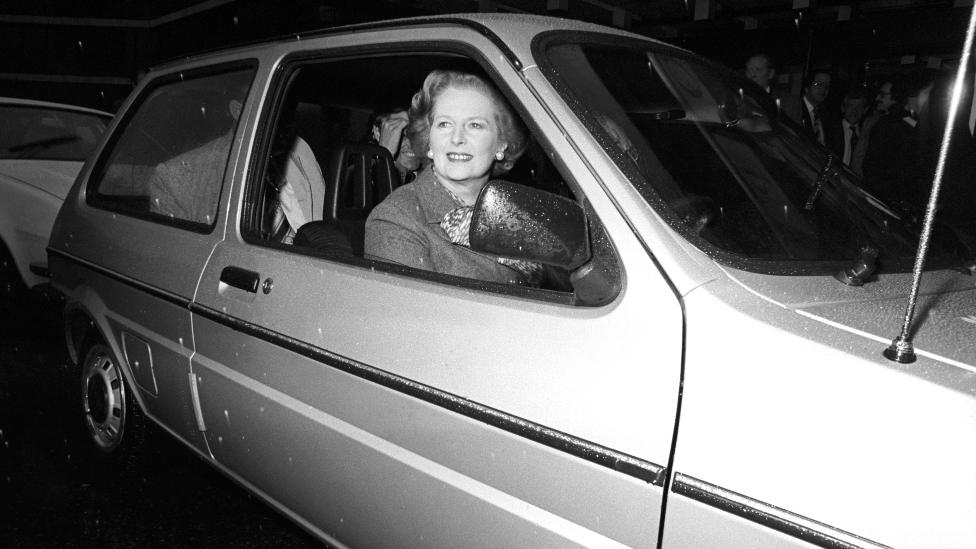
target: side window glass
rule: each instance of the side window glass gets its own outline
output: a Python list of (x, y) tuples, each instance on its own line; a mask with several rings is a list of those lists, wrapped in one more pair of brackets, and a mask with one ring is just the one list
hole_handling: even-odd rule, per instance
[[(569, 300), (573, 290), (568, 271), (525, 258), (503, 257), (475, 249), (467, 234), (477, 190), (462, 201), (437, 176), (438, 151), (458, 163), (481, 154), (488, 180), (505, 180), (573, 202), (577, 199), (552, 161), (553, 156), (545, 141), (533, 135), (484, 70), (472, 60), (453, 54), (428, 53), (285, 62), (280, 81), (283, 90), (261, 124), (270, 129), (255, 163), (257, 174), (249, 179), (241, 232), (250, 243), (394, 272), (481, 289), (508, 292), (515, 286), (555, 291), (560, 300)], [(491, 86), (493, 91), (487, 113), (469, 113), (476, 118), (465, 122), (462, 150), (448, 151), (433, 141), (430, 117), (410, 105), (430, 74), (439, 71), (477, 75), (477, 81), (469, 86)], [(469, 148), (486, 128), (506, 137), (492, 140), (492, 151)], [(596, 245), (604, 248), (613, 257), (607, 238)], [(506, 114), (496, 116), (494, 109), (503, 102)]]
[(125, 213), (155, 217), (205, 230), (213, 226), (228, 160), (244, 101), (253, 76), (253, 69), (190, 76), (163, 77), (144, 92), (143, 98), (110, 145), (111, 151), (97, 166), (89, 196), (93, 204)]

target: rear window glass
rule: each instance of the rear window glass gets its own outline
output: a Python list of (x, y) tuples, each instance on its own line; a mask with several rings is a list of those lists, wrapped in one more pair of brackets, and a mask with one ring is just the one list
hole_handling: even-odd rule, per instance
[(221, 188), (242, 108), (254, 71), (249, 69), (189, 77), (164, 77), (145, 91), (132, 116), (128, 117), (110, 145), (109, 155), (97, 166), (89, 196), (96, 205), (129, 213), (144, 214), (181, 223), (190, 223), (210, 228), (215, 221)]

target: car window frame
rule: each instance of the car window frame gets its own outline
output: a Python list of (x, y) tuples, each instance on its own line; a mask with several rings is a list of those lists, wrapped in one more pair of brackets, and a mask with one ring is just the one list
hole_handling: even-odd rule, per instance
[[(263, 101), (245, 181), (238, 234), (246, 244), (325, 261), (375, 270), (457, 288), (582, 308), (573, 291), (563, 291), (481, 280), (434, 272), (384, 261), (339, 254), (286, 244), (261, 237), (259, 229), (261, 212), (260, 195), (281, 110), (286, 99), (289, 85), (296, 72), (303, 66), (361, 58), (365, 59), (395, 55), (437, 55), (462, 58), (477, 65), (499, 90), (522, 121), (530, 135), (544, 147), (549, 141), (515, 95), (477, 47), (454, 39), (443, 39), (394, 44), (329, 47), (288, 53), (279, 60), (269, 80), (269, 92)], [(548, 160), (577, 197), (576, 201), (585, 209), (589, 221), (598, 225), (606, 232), (578, 184), (559, 155), (550, 155)], [(623, 264), (610, 238), (604, 238), (609, 254), (616, 260), (618, 288), (624, 279)], [(615, 301), (616, 297), (596, 307), (608, 306)]]
[[(237, 60), (184, 70), (172, 70), (153, 77), (139, 89), (137, 96), (128, 106), (106, 139), (92, 165), (84, 191), (84, 202), (91, 207), (202, 234), (211, 234), (220, 225), (223, 198), (228, 188), (228, 177), (233, 177), (234, 172), (231, 168), (231, 163), (239, 144), (241, 133), (247, 130), (243, 119), (249, 102), (252, 98), (256, 82), (259, 77), (259, 61), (256, 57)], [(98, 195), (97, 191), (108, 166), (109, 160), (119, 141), (146, 100), (156, 89), (176, 82), (219, 75), (251, 70), (250, 82), (242, 104), (242, 115), (237, 121), (230, 147), (213, 220), (208, 224), (168, 216), (130, 207), (124, 204)]]

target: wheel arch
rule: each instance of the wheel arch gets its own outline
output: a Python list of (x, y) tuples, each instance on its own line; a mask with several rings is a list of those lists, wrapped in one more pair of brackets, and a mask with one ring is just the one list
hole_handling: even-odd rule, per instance
[(65, 307), (63, 315), (66, 344), (70, 360), (77, 365), (84, 359), (87, 349), (97, 342), (101, 342), (113, 347), (98, 325), (89, 311), (78, 303), (70, 302)]
[[(131, 389), (137, 386), (125, 354), (119, 346), (117, 339), (111, 336), (111, 331), (104, 313), (105, 309), (104, 305), (92, 291), (86, 289), (76, 293), (82, 299), (69, 299), (64, 306), (63, 316), (66, 346), (72, 363), (80, 367), (89, 349), (98, 342), (108, 346), (118, 364), (126, 383)], [(142, 413), (146, 410), (141, 392), (133, 389), (131, 396)]]

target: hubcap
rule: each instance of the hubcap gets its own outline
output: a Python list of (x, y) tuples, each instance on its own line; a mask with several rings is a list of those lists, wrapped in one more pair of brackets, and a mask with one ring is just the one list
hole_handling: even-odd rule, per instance
[(83, 405), (86, 425), (91, 438), (100, 449), (107, 452), (113, 450), (121, 441), (123, 435), (125, 422), (125, 388), (119, 369), (110, 356), (100, 352), (85, 365), (82, 382)]

